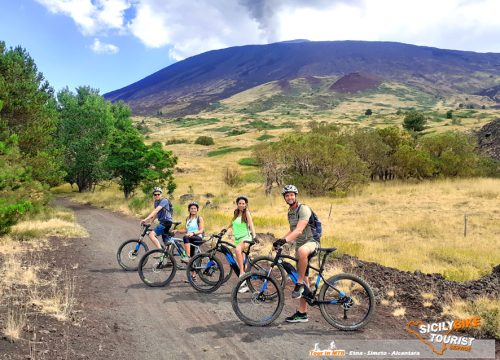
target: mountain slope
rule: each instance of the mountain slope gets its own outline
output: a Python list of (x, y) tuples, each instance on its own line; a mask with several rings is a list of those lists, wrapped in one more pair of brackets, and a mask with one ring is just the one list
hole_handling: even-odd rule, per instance
[(136, 114), (157, 114), (160, 110), (164, 115), (173, 116), (193, 114), (205, 109), (213, 103), (254, 87), (273, 81), (282, 81), (285, 86), (286, 81), (302, 77), (317, 76), (341, 76), (354, 72), (363, 72), (384, 80), (401, 82), (434, 94), (477, 93), (496, 86), (500, 80), (500, 54), (489, 53), (485, 54), (425, 47), (389, 42), (337, 41), (333, 42), (319, 42), (277, 43), (266, 45), (251, 45), (212, 51), (191, 57), (167, 67), (135, 83), (103, 95), (110, 101), (122, 100), (128, 103)]

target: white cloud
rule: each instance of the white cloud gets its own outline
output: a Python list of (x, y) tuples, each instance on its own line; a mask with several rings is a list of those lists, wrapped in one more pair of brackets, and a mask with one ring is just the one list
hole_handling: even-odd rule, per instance
[(223, 0), (212, 2), (200, 0), (195, 2), (180, 0), (165, 1), (161, 0), (142, 0), (137, 6), (137, 15), (131, 22), (129, 26), (131, 33), (140, 39), (146, 45), (152, 47), (160, 47), (168, 44), (172, 46), (170, 53), (173, 58), (180, 59), (205, 51), (225, 47), (250, 43), (266, 43), (265, 38), (256, 21), (251, 18), (245, 8), (234, 0)]
[(84, 35), (93, 35), (100, 31), (105, 31), (111, 29), (121, 29), (124, 25), (124, 13), (131, 5), (130, 1), (126, 0), (97, 0), (93, 1), (89, 0), (35, 0), (47, 8), (51, 13), (67, 15), (73, 19)]
[(90, 48), (94, 52), (98, 54), (114, 54), (118, 53), (119, 49), (118, 47), (112, 44), (110, 44), (102, 43), (99, 39), (95, 38), (93, 43)]
[[(300, 38), (314, 40), (365, 40), (394, 41), (452, 49), (500, 52), (500, 22), (497, 17), (500, 12), (500, 0), (421, 0), (417, 1), (381, 0), (195, 0), (36, 0), (53, 12), (71, 16), (84, 34), (90, 35), (111, 30), (119, 30), (119, 34), (129, 34), (139, 39), (145, 46), (155, 48), (170, 46), (170, 55), (177, 60), (209, 50), (231, 46), (247, 44), (259, 44)], [(126, 9), (132, 9), (136, 12), (133, 18), (125, 19)]]

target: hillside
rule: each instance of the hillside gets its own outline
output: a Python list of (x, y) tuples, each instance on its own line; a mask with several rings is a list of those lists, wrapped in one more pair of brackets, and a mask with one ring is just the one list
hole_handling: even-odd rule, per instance
[[(435, 98), (472, 95), (483, 105), (493, 108), (499, 101), (498, 93), (500, 78), (500, 54), (447, 50), (389, 42), (342, 41), (327, 42), (303, 42), (276, 43), (267, 45), (250, 45), (211, 51), (194, 56), (169, 66), (133, 84), (106, 94), (107, 100), (123, 100), (131, 106), (136, 115), (163, 115), (169, 117), (179, 117), (219, 107), (221, 101), (243, 92), (274, 82), (272, 88), (275, 93), (290, 94), (290, 82), (303, 81), (307, 91), (321, 90), (315, 98), (334, 97), (336, 103), (343, 102), (333, 95), (331, 88), (337, 80), (352, 73), (361, 73), (376, 83), (391, 83), (408, 88), (410, 92), (420, 92)], [(342, 85), (351, 88), (350, 83)]]

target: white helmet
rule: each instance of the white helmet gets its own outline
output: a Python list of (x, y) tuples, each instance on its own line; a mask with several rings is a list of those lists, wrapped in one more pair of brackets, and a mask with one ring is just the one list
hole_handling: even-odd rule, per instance
[(161, 195), (163, 191), (162, 190), (160, 187), (154, 187), (153, 192), (152, 190), (153, 195), (155, 192), (159, 192)]
[(296, 195), (298, 194), (298, 190), (296, 186), (290, 184), (283, 187), (282, 192), (281, 192), (283, 196), (287, 193), (291, 193), (291, 192), (296, 194)]

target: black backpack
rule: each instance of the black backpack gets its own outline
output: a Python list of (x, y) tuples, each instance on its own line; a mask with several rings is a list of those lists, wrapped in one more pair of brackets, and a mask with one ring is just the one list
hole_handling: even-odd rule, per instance
[[(314, 240), (320, 242), (320, 241), (322, 234), (322, 224), (320, 220), (313, 210), (310, 207), (311, 211), (311, 215), (308, 221), (308, 224), (312, 232)], [(297, 213), (300, 211), (300, 206), (303, 206), (300, 203)]]

